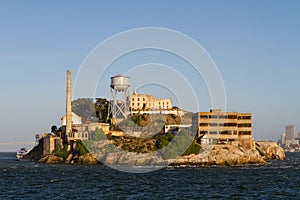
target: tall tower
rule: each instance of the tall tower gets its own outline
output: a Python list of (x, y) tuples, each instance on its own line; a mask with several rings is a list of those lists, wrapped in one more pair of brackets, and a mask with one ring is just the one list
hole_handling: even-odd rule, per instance
[(284, 133), (282, 134), (281, 135), (281, 144), (284, 145), (286, 144), (286, 134)]
[(294, 140), (295, 138), (295, 126), (293, 125), (286, 125), (286, 140)]
[(129, 77), (121, 75), (117, 75), (112, 77), (111, 78), (111, 83), (110, 87), (111, 91), (110, 104), (110, 110), (111, 110), (109, 114), (112, 114), (112, 118), (115, 122), (116, 121), (120, 119), (126, 119), (128, 114), (129, 114), (129, 102), (128, 95), (129, 81)]
[(66, 98), (66, 134), (68, 138), (71, 136), (72, 132), (72, 94), (71, 77), (71, 71), (69, 70), (67, 70), (67, 81)]

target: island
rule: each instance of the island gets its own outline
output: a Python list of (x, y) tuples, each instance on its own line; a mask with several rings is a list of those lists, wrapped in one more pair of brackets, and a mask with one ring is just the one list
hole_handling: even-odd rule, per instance
[[(165, 165), (192, 166), (225, 165), (231, 166), (249, 164), (264, 163), (269, 159), (276, 159), (281, 160), (285, 159), (285, 151), (274, 142), (256, 142), (252, 136), (252, 113), (224, 112), (220, 109), (212, 109), (208, 112), (189, 112), (174, 106), (170, 98), (156, 98), (148, 94), (140, 94), (135, 92), (128, 96), (127, 91), (129, 86), (128, 77), (120, 75), (111, 77), (111, 93), (113, 98), (109, 100), (102, 98), (91, 99), (87, 98), (82, 98), (72, 101), (71, 76), (71, 71), (67, 70), (66, 115), (61, 118), (62, 124), (59, 128), (53, 124), (50, 133), (44, 133), (36, 137), (39, 143), (27, 154), (22, 159), (30, 159), (40, 163), (92, 164), (125, 165), (136, 166), (155, 165), (160, 166)], [(116, 99), (118, 93), (125, 93), (122, 99)]]

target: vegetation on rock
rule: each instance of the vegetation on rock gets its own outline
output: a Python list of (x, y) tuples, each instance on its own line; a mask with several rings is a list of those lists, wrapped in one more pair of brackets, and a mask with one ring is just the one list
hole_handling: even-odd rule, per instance
[(102, 98), (96, 98), (96, 99), (95, 103), (94, 100), (90, 98), (80, 98), (73, 101), (72, 102), (72, 108), (73, 112), (74, 112), (80, 116), (81, 116), (83, 121), (98, 122), (107, 122), (108, 116), (108, 108), (109, 104), (107, 100)]
[(68, 145), (66, 144), (65, 143), (62, 149), (60, 149), (57, 153), (56, 151), (54, 155), (58, 157), (62, 157), (65, 161), (66, 160), (70, 153), (68, 150)]

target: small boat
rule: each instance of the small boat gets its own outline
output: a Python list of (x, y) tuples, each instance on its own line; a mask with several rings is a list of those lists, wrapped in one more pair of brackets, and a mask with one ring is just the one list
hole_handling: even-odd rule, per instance
[(22, 148), (21, 149), (17, 151), (16, 156), (18, 160), (22, 159), (24, 155), (26, 155), (29, 151), (24, 147)]

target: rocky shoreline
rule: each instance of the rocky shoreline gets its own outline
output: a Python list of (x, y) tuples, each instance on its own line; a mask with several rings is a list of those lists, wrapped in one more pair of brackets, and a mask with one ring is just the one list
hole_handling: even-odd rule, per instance
[(203, 146), (203, 150), (198, 155), (193, 154), (185, 156), (180, 156), (175, 159), (168, 159), (164, 160), (160, 155), (155, 153), (151, 154), (147, 154), (122, 151), (106, 152), (88, 153), (80, 156), (71, 154), (65, 159), (54, 155), (50, 155), (35, 160), (40, 163), (49, 163), (53, 164), (55, 163), (78, 164), (97, 164), (118, 165), (141, 166), (157, 165), (158, 166), (207, 166), (216, 165), (221, 166), (223, 165), (232, 166), (250, 164), (261, 164), (267, 162), (265, 161), (270, 159), (285, 160), (285, 153), (283, 149), (274, 142), (256, 142), (256, 149), (243, 149), (245, 148), (229, 145), (217, 145)]

